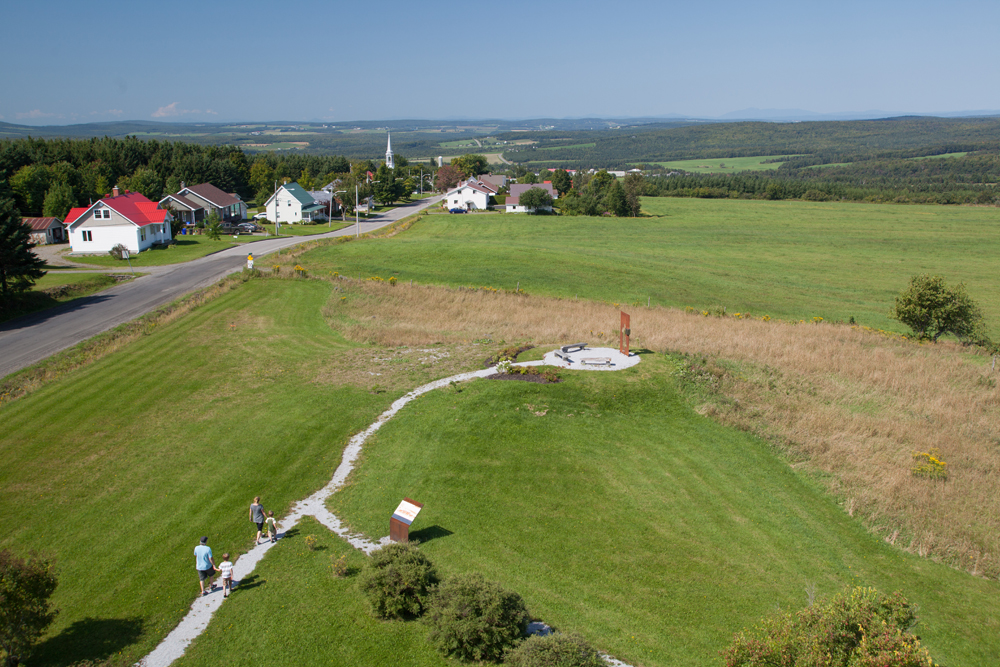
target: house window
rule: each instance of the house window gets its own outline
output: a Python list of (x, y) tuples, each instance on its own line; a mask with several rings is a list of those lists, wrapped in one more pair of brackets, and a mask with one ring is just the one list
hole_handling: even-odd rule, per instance
[(82, 231), (82, 240), (86, 242), (92, 242), (93, 240), (92, 235), (92, 231), (87, 230), (83, 230), (85, 231)]
[(110, 209), (97, 209), (94, 213), (94, 219), (110, 219)]
[(145, 228), (140, 228), (140, 240), (144, 242), (146, 239), (146, 232)]

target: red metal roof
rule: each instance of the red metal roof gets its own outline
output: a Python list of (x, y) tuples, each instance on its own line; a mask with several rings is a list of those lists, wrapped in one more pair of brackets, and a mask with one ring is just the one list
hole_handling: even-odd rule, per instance
[(87, 207), (79, 207), (75, 208), (72, 208), (64, 221), (64, 224), (68, 225), (72, 223), (78, 219), (82, 214), (90, 209)]
[(133, 192), (113, 197), (101, 199), (101, 202), (127, 219), (140, 227), (153, 224), (165, 222), (166, 210), (157, 209), (157, 203), (151, 201), (141, 194)]

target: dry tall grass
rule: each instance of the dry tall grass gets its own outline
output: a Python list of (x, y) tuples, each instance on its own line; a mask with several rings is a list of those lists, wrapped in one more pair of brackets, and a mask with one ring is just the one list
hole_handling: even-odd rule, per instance
[[(1000, 500), (994, 475), (1000, 468), (1000, 396), (991, 367), (956, 345), (921, 345), (846, 326), (771, 322), (692, 315), (677, 310), (630, 308), (634, 348), (707, 355), (718, 371), (720, 393), (699, 408), (725, 422), (758, 433), (790, 449), (794, 459), (830, 474), (830, 490), (842, 501), (846, 511), (862, 519), (870, 529), (901, 548), (958, 566), (978, 575), (996, 577), (1000, 572)], [(606, 304), (442, 288), (338, 281), (354, 292), (349, 300), (334, 299), (327, 310), (350, 339), (388, 346), (459, 342), (488, 336), (496, 340), (548, 343), (617, 341), (618, 308)], [(950, 471), (946, 482), (912, 476), (913, 452), (938, 448)]]

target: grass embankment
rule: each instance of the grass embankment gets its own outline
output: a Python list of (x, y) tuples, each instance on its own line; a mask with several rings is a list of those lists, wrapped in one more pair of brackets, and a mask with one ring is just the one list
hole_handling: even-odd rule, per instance
[(130, 261), (132, 267), (148, 267), (187, 262), (250, 241), (259, 240), (251, 236), (239, 237), (240, 241), (224, 234), (219, 240), (213, 240), (205, 236), (189, 236), (185, 235), (176, 238), (173, 245), (152, 248), (135, 255), (131, 255), (128, 261), (116, 259), (107, 254), (90, 256), (84, 255), (67, 257), (74, 262), (105, 267), (112, 267), (117, 270), (128, 270)]
[[(308, 236), (322, 234), (342, 229), (351, 223), (334, 220), (331, 224), (325, 223), (307, 224), (280, 224), (280, 236)], [(275, 236), (275, 225), (271, 223), (260, 224), (271, 236)]]
[[(36, 281), (33, 289), (17, 296), (0, 311), (0, 322), (4, 322), (13, 318), (48, 308), (99, 292), (122, 282), (108, 274), (94, 273), (54, 273), (50, 271)], [(130, 280), (133, 276), (129, 273), (123, 280)]]
[[(773, 156), (760, 156), (725, 158), (697, 159), (656, 162), (652, 164), (671, 169), (678, 169), (692, 173), (735, 173), (745, 171), (757, 171), (776, 170), (780, 165), (783, 158), (795, 157), (795, 155), (775, 155)], [(769, 160), (774, 160), (774, 162), (764, 162)]]
[(314, 381), (326, 364), (354, 349), (328, 327), (319, 312), (331, 293), (331, 285), (322, 281), (254, 281), (199, 308), (189, 316), (151, 327), (125, 347), (1, 407), (0, 459), (0, 504), (8, 519), (0, 545), (25, 554), (33, 549), (56, 558), (60, 583), (53, 600), (61, 612), (31, 665), (65, 665), (81, 659), (110, 659), (112, 665), (130, 665), (148, 651), (182, 618), (198, 589), (191, 553), (201, 535), (208, 535), (215, 553), (245, 551), (254, 535), (245, 510), (254, 495), (263, 495), (265, 507), (281, 512), (328, 481), (348, 436), (367, 425), (394, 397), (388, 394), (374, 395), (359, 383)]
[(1000, 218), (995, 208), (644, 198), (644, 211), (651, 216), (637, 219), (507, 215), (482, 218), (467, 216), (432, 216), (394, 241), (372, 247), (369, 241), (321, 250), (299, 260), (309, 267), (349, 275), (396, 276), (400, 281), (513, 289), (518, 285), (529, 293), (628, 304), (647, 304), (706, 309), (725, 306), (729, 311), (798, 321), (820, 316), (827, 320), (856, 321), (871, 327), (904, 332), (908, 329), (887, 316), (895, 297), (916, 273), (938, 273), (951, 282), (965, 281), (970, 294), (982, 306), (992, 333), (1000, 336), (1000, 290), (996, 289), (995, 257), (1000, 255)]
[(523, 594), (532, 614), (563, 630), (580, 632), (600, 648), (635, 665), (715, 665), (733, 633), (776, 607), (798, 609), (807, 605), (806, 589), (812, 584), (822, 596), (849, 584), (873, 585), (885, 591), (899, 589), (920, 606), (922, 621), (917, 630), (936, 658), (949, 665), (979, 665), (1000, 652), (1000, 586), (893, 549), (852, 520), (807, 476), (793, 470), (766, 443), (695, 413), (677, 393), (670, 359), (650, 353), (637, 368), (620, 373), (572, 373), (559, 385), (479, 381), (461, 388), (433, 392), (404, 409), (366, 444), (361, 466), (345, 489), (331, 498), (332, 508), (353, 527), (376, 537), (387, 533), (387, 512), (405, 495), (425, 503), (411, 535), (444, 573), (480, 572)]
[[(261, 563), (254, 572), (235, 589), (230, 600), (220, 610), (204, 634), (196, 640), (176, 665), (180, 667), (231, 665), (321, 665), (361, 666), (394, 665), (401, 667), (443, 667), (451, 663), (438, 656), (426, 641), (426, 629), (418, 623), (388, 623), (369, 616), (363, 595), (356, 589), (356, 576), (367, 557), (308, 516)], [(331, 575), (331, 561), (345, 554), (351, 570), (346, 578), (337, 578)], [(309, 534), (317, 538), (317, 548), (310, 552), (302, 539)]]

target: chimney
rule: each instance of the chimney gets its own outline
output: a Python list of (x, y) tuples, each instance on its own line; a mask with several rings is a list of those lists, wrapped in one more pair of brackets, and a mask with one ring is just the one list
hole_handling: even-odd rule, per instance
[(114, 186), (112, 192), (112, 196), (114, 197), (118, 197), (119, 195), (119, 190), (118, 186)]

